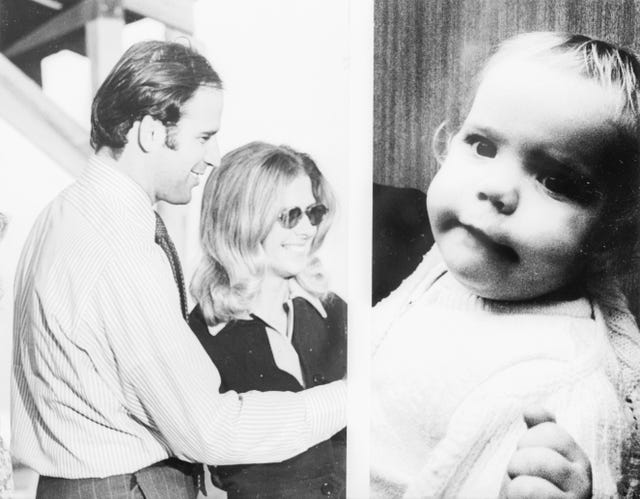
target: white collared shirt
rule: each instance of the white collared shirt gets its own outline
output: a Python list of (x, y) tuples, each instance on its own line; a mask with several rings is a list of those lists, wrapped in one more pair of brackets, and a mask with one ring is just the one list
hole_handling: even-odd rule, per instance
[(146, 192), (130, 178), (94, 157), (79, 179), (57, 197), (38, 218), (25, 245), (17, 271), (15, 291), (14, 360), (12, 383), (12, 450), (16, 458), (43, 475), (71, 478), (100, 477), (131, 472), (174, 455), (186, 460), (211, 464), (234, 464), (277, 461), (293, 456), (339, 431), (346, 422), (346, 383), (338, 382), (297, 393), (279, 392), (219, 393), (220, 375), (181, 316), (178, 292), (166, 254), (154, 241), (155, 216)]

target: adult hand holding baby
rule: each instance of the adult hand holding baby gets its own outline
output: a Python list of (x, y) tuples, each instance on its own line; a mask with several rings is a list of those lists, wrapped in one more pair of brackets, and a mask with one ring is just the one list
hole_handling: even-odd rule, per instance
[(504, 486), (501, 496), (509, 499), (530, 498), (565, 498), (586, 499), (592, 497), (592, 482), (591, 465), (588, 457), (567, 431), (557, 424), (553, 415), (539, 406), (524, 411), (524, 419), (528, 429), (518, 443), (517, 448), (508, 465), (507, 472), (510, 479)]

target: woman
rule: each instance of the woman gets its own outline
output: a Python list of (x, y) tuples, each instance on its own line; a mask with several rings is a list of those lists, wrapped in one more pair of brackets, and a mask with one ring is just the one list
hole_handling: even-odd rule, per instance
[[(288, 147), (252, 142), (225, 155), (220, 166), (209, 178), (204, 189), (200, 230), (203, 258), (192, 283), (191, 292), (199, 304), (190, 315), (190, 325), (222, 376), (220, 391), (295, 391), (343, 378), (346, 373), (346, 305), (342, 299), (328, 291), (326, 279), (315, 253), (325, 239), (335, 208), (335, 202), (329, 186), (311, 158)], [(267, 498), (344, 496), (345, 468), (345, 431), (297, 456), (281, 463), (211, 467), (213, 484), (227, 491), (229, 499), (257, 497)]]

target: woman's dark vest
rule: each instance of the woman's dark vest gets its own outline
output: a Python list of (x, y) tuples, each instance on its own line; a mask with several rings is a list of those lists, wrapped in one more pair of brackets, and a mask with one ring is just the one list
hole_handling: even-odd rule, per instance
[[(279, 463), (210, 467), (213, 483), (227, 492), (229, 499), (252, 498), (305, 498), (344, 497), (346, 433), (344, 429), (329, 440), (320, 443), (297, 456)], [(263, 320), (256, 318), (230, 322), (214, 336), (210, 334), (199, 306), (190, 315), (189, 324), (221, 374), (221, 393), (231, 390), (241, 393), (249, 391), (300, 391), (304, 389), (294, 376), (278, 368), (274, 360)], [(304, 382), (308, 388), (344, 378), (346, 371), (346, 303), (336, 295), (331, 295), (323, 304), (327, 313), (326, 320), (305, 298), (293, 298), (294, 318), (292, 344), (299, 356)]]

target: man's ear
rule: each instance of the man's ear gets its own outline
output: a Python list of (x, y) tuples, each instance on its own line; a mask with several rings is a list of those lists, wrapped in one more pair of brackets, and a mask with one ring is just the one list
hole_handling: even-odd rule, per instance
[(138, 143), (141, 149), (145, 152), (151, 152), (156, 150), (165, 145), (166, 133), (166, 128), (160, 121), (155, 119), (148, 115), (145, 115), (138, 123)]

